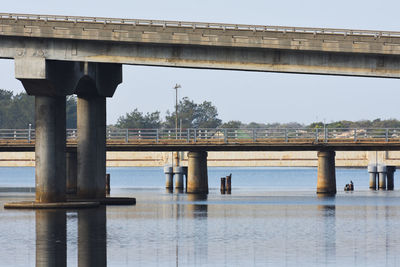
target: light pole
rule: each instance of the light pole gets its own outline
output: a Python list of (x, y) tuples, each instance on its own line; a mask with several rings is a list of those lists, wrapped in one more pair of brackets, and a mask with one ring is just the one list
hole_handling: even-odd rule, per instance
[[(172, 88), (176, 90), (175, 99), (175, 127), (176, 139), (178, 139), (178, 89), (181, 88), (181, 85), (177, 84)], [(179, 166), (179, 153), (177, 152), (175, 152), (175, 166)]]
[(181, 85), (177, 84), (172, 88), (175, 89), (176, 93), (175, 104), (175, 125), (176, 139), (178, 139), (178, 133), (177, 135), (178, 127), (178, 88), (181, 88)]

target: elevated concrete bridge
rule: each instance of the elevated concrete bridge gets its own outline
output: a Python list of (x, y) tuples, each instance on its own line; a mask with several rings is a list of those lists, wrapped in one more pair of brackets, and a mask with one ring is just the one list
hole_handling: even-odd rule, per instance
[[(106, 97), (112, 97), (117, 87), (122, 81), (122, 64), (198, 68), (336, 75), (400, 78), (400, 32), (267, 26), (125, 19), (17, 14), (0, 14), (0, 58), (15, 60), (15, 77), (21, 81), (28, 94), (35, 96), (36, 129), (35, 149), (36, 157), (36, 199), (37, 203), (65, 202), (66, 145), (65, 112), (65, 95), (78, 94), (77, 174), (78, 178), (77, 196), (87, 199), (104, 198), (106, 139)], [(318, 193), (335, 193), (334, 160), (335, 147), (318, 144), (313, 148), (321, 149), (318, 182)], [(207, 173), (199, 169), (206, 167), (206, 151), (210, 146), (196, 146), (197, 150), (189, 153), (189, 181), (194, 193), (208, 192), (206, 188), (196, 188), (195, 184), (206, 185)], [(362, 144), (354, 142), (350, 146), (362, 148)], [(381, 145), (373, 148), (371, 143), (370, 148), (387, 149)], [(153, 148), (162, 149), (157, 143)], [(280, 149), (288, 149), (292, 146), (284, 146)], [(230, 144), (226, 144), (224, 148), (229, 149)], [(176, 144), (169, 149), (177, 149)]]

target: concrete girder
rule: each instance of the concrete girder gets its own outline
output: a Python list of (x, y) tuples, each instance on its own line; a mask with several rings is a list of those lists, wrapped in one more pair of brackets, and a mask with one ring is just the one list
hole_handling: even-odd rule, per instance
[(45, 43), (33, 38), (22, 39), (15, 37), (3, 37), (7, 40), (0, 42), (0, 57), (7, 58), (18, 58), (19, 54), (30, 57), (39, 54), (43, 54), (47, 60), (55, 60), (88, 62), (159, 66), (216, 69), (294, 73), (336, 75), (393, 78), (400, 78), (400, 55), (352, 53), (321, 51), (310, 51), (244, 47), (202, 46), (170, 44), (133, 43), (104, 42), (79, 40), (47, 39)]
[(65, 61), (47, 60), (43, 57), (30, 57), (22, 56), (15, 58), (15, 77), (21, 81), (28, 94), (33, 95), (69, 95), (75, 93), (82, 95), (97, 95), (107, 97), (112, 97), (117, 87), (122, 81), (122, 66), (121, 64)]

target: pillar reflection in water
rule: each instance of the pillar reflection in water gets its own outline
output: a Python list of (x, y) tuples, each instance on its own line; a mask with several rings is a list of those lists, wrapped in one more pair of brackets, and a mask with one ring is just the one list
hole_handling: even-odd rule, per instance
[(189, 255), (185, 255), (188, 261), (187, 264), (192, 265), (205, 265), (208, 261), (208, 227), (207, 222), (202, 221), (208, 219), (208, 215), (207, 194), (188, 194), (187, 198), (190, 203), (186, 205), (186, 209), (187, 217), (192, 219), (193, 239), (193, 248), (191, 249), (186, 248)]
[(93, 209), (83, 209), (78, 211), (78, 267), (87, 267), (94, 266), (98, 267), (107, 266), (107, 250), (106, 215), (106, 206), (100, 206), (99, 208)]
[(66, 254), (67, 256), (66, 235), (66, 210), (37, 210), (36, 213), (36, 267), (55, 266), (67, 266), (67, 261)]
[(323, 248), (317, 255), (318, 259), (321, 255), (323, 258), (318, 260), (318, 262), (333, 263), (336, 261), (336, 206), (331, 204), (325, 205), (318, 205), (319, 220), (322, 225), (316, 229), (320, 231), (318, 239), (320, 243), (318, 246), (319, 248)]

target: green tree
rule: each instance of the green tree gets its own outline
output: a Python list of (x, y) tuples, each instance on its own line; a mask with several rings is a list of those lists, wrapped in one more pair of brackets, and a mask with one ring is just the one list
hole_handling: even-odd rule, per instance
[(66, 101), (66, 125), (67, 129), (76, 129), (77, 127), (77, 100), (76, 96), (67, 96)]
[(242, 122), (236, 120), (232, 120), (227, 122), (221, 125), (221, 128), (241, 128), (242, 124), (243, 126)]
[(129, 113), (128, 114), (127, 112), (125, 116), (120, 116), (118, 119), (116, 126), (120, 128), (127, 128), (144, 129), (159, 128), (161, 125), (160, 112), (158, 111), (144, 114), (136, 109), (135, 110)]
[[(211, 102), (205, 100), (202, 104), (197, 104), (193, 101), (186, 97), (185, 97), (178, 103), (178, 118), (182, 123), (182, 128), (216, 128), (221, 125), (222, 121), (218, 118), (218, 114), (217, 109)], [(166, 115), (165, 120), (164, 126), (168, 128), (175, 128), (175, 112), (171, 113), (168, 110)]]

